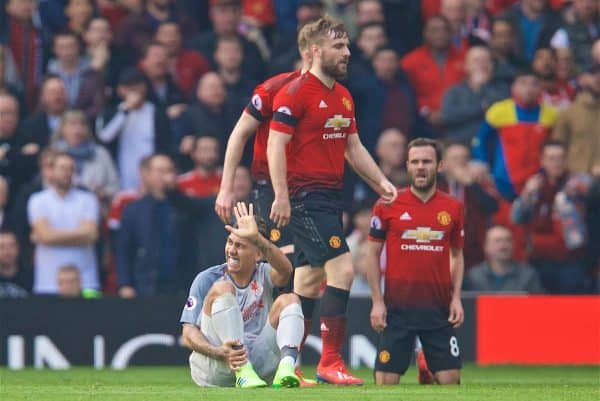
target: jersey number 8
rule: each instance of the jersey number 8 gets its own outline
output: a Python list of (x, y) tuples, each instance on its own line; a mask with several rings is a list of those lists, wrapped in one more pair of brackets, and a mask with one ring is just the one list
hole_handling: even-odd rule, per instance
[(450, 352), (452, 356), (457, 357), (460, 355), (460, 352), (457, 339), (455, 336), (451, 336), (449, 344), (450, 344)]

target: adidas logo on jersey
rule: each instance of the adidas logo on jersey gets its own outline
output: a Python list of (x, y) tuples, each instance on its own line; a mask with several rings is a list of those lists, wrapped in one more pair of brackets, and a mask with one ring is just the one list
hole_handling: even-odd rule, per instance
[(329, 329), (325, 323), (321, 323), (320, 327), (320, 331), (328, 332), (329, 330)]
[(329, 106), (323, 101), (325, 100), (321, 100), (319, 106), (319, 108), (326, 108)]
[(409, 212), (405, 212), (400, 216), (400, 220), (412, 220), (412, 217), (407, 213)]

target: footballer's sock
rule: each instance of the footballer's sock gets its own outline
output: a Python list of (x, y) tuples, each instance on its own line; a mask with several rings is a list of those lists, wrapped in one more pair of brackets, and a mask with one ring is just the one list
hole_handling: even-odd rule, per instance
[(323, 295), (321, 305), (321, 335), (323, 345), (321, 359), (318, 366), (328, 366), (341, 359), (340, 352), (345, 337), (346, 325), (346, 318), (345, 314), (349, 296), (349, 291), (334, 287), (327, 286)]
[(422, 344), (419, 337), (417, 335), (415, 343), (415, 354), (418, 354), (422, 349)]
[(306, 339), (310, 333), (312, 325), (312, 320), (317, 299), (305, 297), (304, 296), (298, 295), (300, 299), (304, 318), (304, 334), (302, 340), (300, 344), (300, 350), (302, 349), (305, 343)]
[(218, 336), (222, 343), (233, 340), (242, 343), (243, 341), (243, 321), (239, 305), (235, 296), (230, 293), (226, 293), (214, 299), (211, 309), (211, 321)]
[(277, 344), (281, 352), (281, 360), (283, 361), (290, 362), (293, 367), (298, 356), (298, 352), (302, 339), (303, 331), (303, 319), (301, 306), (296, 303), (292, 303), (283, 308), (279, 317), (279, 322), (276, 335)]

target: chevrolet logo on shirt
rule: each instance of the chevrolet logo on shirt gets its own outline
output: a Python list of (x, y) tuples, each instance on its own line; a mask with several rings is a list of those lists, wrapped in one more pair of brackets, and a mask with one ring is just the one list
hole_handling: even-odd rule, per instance
[(327, 120), (325, 126), (325, 128), (333, 128), (337, 131), (341, 129), (342, 128), (346, 128), (350, 126), (351, 122), (351, 118), (344, 118), (341, 114), (337, 114)]
[(418, 227), (414, 229), (405, 230), (402, 235), (401, 239), (412, 239), (419, 243), (428, 243), (435, 240), (441, 240), (444, 235), (443, 231), (430, 230), (432, 229), (429, 227)]

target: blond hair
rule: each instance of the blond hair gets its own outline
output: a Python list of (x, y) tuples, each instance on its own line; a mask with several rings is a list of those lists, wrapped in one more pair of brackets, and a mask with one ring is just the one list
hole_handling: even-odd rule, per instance
[(348, 34), (344, 25), (344, 24), (336, 20), (329, 16), (325, 16), (311, 23), (306, 24), (299, 33), (298, 38), (298, 45), (300, 49), (304, 48), (306, 49), (313, 45), (321, 45), (324, 39), (329, 36), (332, 35), (334, 39), (338, 39), (348, 37)]

